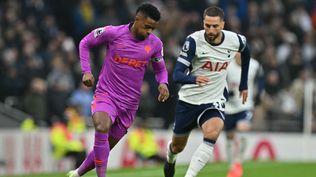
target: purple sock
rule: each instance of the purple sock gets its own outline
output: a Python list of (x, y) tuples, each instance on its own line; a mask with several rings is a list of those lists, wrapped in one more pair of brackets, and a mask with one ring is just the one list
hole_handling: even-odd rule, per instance
[(94, 152), (94, 159), (97, 175), (99, 177), (105, 177), (106, 175), (107, 164), (110, 150), (108, 139), (108, 134), (101, 133), (99, 132), (95, 132), (94, 147), (93, 146)]
[(94, 151), (92, 150), (88, 155), (84, 161), (80, 166), (78, 169), (78, 173), (81, 177), (82, 176), (89, 171), (95, 168), (94, 155)]

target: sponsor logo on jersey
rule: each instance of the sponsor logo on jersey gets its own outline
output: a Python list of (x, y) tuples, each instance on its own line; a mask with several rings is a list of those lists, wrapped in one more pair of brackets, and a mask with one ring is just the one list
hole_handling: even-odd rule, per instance
[(219, 62), (213, 63), (209, 61), (207, 61), (207, 63), (206, 61), (202, 67), (203, 69), (207, 69), (211, 71), (218, 72), (223, 71), (221, 70), (226, 70), (228, 66), (228, 62), (221, 63)]
[(121, 57), (117, 55), (114, 57), (114, 61), (116, 61), (116, 62), (121, 64), (125, 64), (129, 66), (131, 66), (137, 68), (147, 66), (145, 65), (149, 62), (145, 61), (139, 60), (126, 57)]

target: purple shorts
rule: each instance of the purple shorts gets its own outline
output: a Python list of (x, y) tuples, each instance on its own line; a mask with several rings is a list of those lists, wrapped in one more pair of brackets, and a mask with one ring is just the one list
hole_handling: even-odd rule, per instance
[(94, 98), (91, 104), (91, 107), (92, 115), (96, 112), (105, 112), (108, 114), (112, 121), (112, 125), (109, 132), (109, 137), (111, 137), (118, 140), (122, 138), (127, 132), (127, 130), (132, 124), (134, 120), (135, 116), (137, 110), (128, 109), (118, 105), (120, 104), (118, 103), (113, 101), (107, 93), (103, 93), (103, 94), (98, 93), (94, 95)]

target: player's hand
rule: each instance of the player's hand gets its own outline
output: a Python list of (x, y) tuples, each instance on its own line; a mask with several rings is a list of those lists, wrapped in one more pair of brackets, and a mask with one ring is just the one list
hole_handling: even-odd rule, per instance
[(169, 97), (169, 91), (167, 85), (163, 83), (164, 84), (159, 84), (158, 89), (159, 92), (158, 101), (163, 102), (165, 102)]
[(248, 96), (248, 90), (243, 90), (241, 91), (240, 92), (240, 98), (242, 98), (242, 104), (245, 104), (247, 100)]
[(200, 86), (202, 86), (207, 84), (208, 81), (209, 83), (209, 80), (206, 76), (200, 75), (196, 77), (196, 84)]
[(95, 81), (94, 77), (92, 73), (85, 73), (83, 76), (82, 81), (84, 85), (88, 87), (92, 87), (93, 86)]

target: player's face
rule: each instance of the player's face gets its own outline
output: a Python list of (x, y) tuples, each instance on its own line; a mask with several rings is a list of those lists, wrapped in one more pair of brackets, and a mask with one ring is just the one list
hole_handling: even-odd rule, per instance
[(219, 38), (221, 31), (224, 27), (224, 21), (217, 16), (215, 17), (209, 16), (205, 16), (204, 19), (204, 27), (206, 34), (207, 37), (210, 42), (214, 42)]
[(135, 29), (135, 35), (137, 39), (143, 40), (147, 38), (156, 28), (158, 26), (158, 22), (148, 17), (146, 17), (142, 15), (138, 15), (135, 19), (134, 25)]

